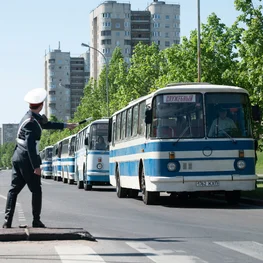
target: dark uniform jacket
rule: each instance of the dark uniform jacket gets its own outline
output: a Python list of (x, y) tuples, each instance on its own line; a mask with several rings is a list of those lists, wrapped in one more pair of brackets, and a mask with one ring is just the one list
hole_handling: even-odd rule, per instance
[(17, 144), (16, 149), (19, 148), (21, 154), (21, 149), (25, 155), (25, 151), (27, 154), (33, 169), (40, 168), (41, 160), (37, 151), (38, 146), (37, 145), (41, 137), (42, 129), (64, 129), (64, 123), (50, 122), (44, 122), (42, 115), (34, 113), (29, 110), (22, 119), (19, 126), (17, 137)]

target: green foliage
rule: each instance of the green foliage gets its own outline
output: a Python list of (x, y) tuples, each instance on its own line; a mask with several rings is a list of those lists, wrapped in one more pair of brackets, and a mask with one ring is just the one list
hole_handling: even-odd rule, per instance
[[(181, 44), (175, 44), (170, 47), (160, 51), (157, 45), (153, 43), (151, 46), (140, 43), (133, 47), (133, 53), (129, 65), (125, 62), (122, 50), (118, 47), (114, 50), (112, 57), (107, 66), (105, 65), (97, 81), (91, 78), (84, 90), (84, 95), (78, 108), (75, 113), (73, 121), (79, 121), (91, 116), (95, 119), (107, 116), (107, 90), (109, 97), (109, 104), (110, 114), (112, 114), (121, 108), (125, 106), (131, 101), (164, 86), (168, 83), (173, 82), (197, 82), (197, 31), (193, 30), (188, 38), (182, 37)], [(201, 81), (217, 84), (233, 85), (243, 87), (249, 91), (253, 104), (257, 104), (263, 109), (263, 62), (262, 58), (263, 50), (263, 24), (262, 5), (254, 7), (252, 0), (235, 0), (235, 7), (240, 13), (233, 25), (228, 27), (213, 13), (208, 17), (207, 22), (201, 25)], [(41, 141), (41, 147), (52, 144), (63, 136), (69, 135), (67, 131), (59, 132), (54, 132), (44, 131)], [(261, 127), (261, 123), (256, 123), (254, 131), (256, 138), (263, 132)], [(87, 124), (84, 124), (70, 133), (76, 132)], [(106, 83), (108, 78), (108, 90)]]
[(12, 165), (12, 161), (11, 161), (15, 146), (15, 143), (6, 143), (0, 146), (0, 167), (11, 167)]

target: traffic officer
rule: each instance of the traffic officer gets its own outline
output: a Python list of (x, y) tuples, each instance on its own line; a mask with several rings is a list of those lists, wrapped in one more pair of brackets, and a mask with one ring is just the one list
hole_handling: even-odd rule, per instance
[(41, 209), (42, 205), (41, 172), (40, 166), (41, 162), (38, 146), (41, 136), (42, 129), (62, 129), (67, 128), (71, 130), (75, 128), (78, 124), (70, 123), (49, 122), (45, 116), (39, 114), (42, 110), (44, 101), (47, 95), (46, 90), (41, 88), (34, 89), (27, 93), (24, 100), (29, 103), (29, 110), (22, 119), (19, 125), (16, 141), (16, 145), (12, 159), (12, 176), (11, 187), (8, 193), (5, 212), (5, 221), (2, 228), (11, 228), (17, 197), (26, 184), (32, 193), (32, 209), (33, 219), (32, 226), (44, 228), (45, 226), (40, 220)]

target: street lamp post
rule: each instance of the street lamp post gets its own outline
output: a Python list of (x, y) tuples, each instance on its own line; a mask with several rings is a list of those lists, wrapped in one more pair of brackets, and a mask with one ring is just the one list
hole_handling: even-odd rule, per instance
[(198, 30), (197, 43), (197, 52), (198, 56), (197, 58), (198, 62), (197, 60), (198, 74), (198, 82), (201, 82), (201, 57), (200, 40), (200, 0), (197, 0), (197, 22), (198, 28), (197, 26)]
[(105, 56), (102, 52), (95, 48), (87, 44), (83, 43), (82, 42), (81, 46), (87, 47), (92, 49), (96, 51), (100, 54), (101, 54), (105, 61), (106, 69), (106, 93), (107, 109), (107, 113), (108, 117), (110, 116), (109, 107), (109, 94), (108, 79), (108, 64), (107, 60)]

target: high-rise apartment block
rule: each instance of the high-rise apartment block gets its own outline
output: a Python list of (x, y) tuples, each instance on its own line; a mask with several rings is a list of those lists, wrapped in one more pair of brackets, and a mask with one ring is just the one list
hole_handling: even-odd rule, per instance
[[(90, 13), (91, 37), (90, 45), (95, 49), (90, 49), (90, 76), (97, 79), (100, 72), (104, 64), (109, 62), (110, 59), (114, 50), (117, 46), (121, 48), (123, 53), (124, 58), (128, 64), (135, 45), (141, 42), (149, 45), (154, 42), (158, 45), (161, 50), (180, 43), (180, 4), (167, 4), (163, 1), (154, 0), (149, 6), (147, 6), (145, 11), (132, 11), (130, 3), (117, 3), (117, 1), (105, 1)], [(103, 55), (100, 54), (96, 49), (100, 51)]]
[(52, 115), (56, 116), (60, 120), (66, 121), (73, 117), (77, 107), (80, 103), (82, 97), (85, 84), (88, 82), (89, 72), (85, 72), (86, 66), (85, 58), (89, 60), (89, 53), (79, 57), (71, 57), (69, 52), (62, 52), (59, 48), (46, 54), (45, 59), (45, 88), (48, 94), (46, 102), (44, 111), (48, 118)]
[(19, 124), (14, 124), (10, 123), (12, 124), (2, 124), (1, 135), (1, 144), (9, 143), (11, 142), (15, 142), (16, 140), (18, 130), (19, 126)]

